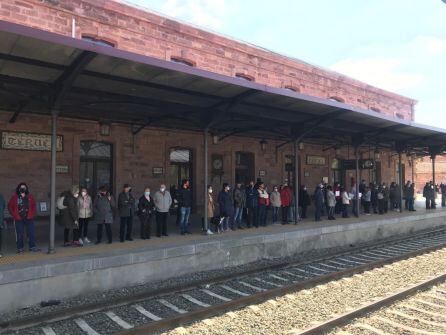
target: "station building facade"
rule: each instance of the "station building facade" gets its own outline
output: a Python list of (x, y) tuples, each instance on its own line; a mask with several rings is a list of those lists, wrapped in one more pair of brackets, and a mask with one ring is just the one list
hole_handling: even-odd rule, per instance
[[(203, 69), (209, 71), (270, 86), (286, 89), (317, 97), (339, 101), (353, 106), (405, 120), (413, 120), (415, 101), (344, 76), (261, 48), (200, 29), (118, 1), (73, 0), (3, 0), (0, 4), (0, 19), (128, 51)], [(248, 133), (225, 137), (220, 134), (213, 134), (209, 150), (209, 181), (203, 181), (203, 143), (201, 134), (181, 129), (165, 129), (146, 127), (136, 134), (131, 124), (114, 123), (107, 120), (73, 120), (60, 115), (58, 129), (57, 186), (58, 193), (76, 183), (88, 187), (94, 192), (100, 185), (109, 184), (116, 194), (124, 183), (130, 183), (138, 194), (147, 185), (156, 190), (162, 182), (171, 187), (186, 177), (191, 179), (194, 187), (194, 200), (196, 204), (202, 203), (203, 183), (212, 184), (216, 190), (224, 183), (246, 182), (261, 177), (271, 186), (293, 181), (293, 144), (281, 145), (283, 141), (250, 137)], [(14, 111), (2, 110), (0, 114), (0, 131), (2, 135), (2, 145), (0, 149), (0, 193), (8, 196), (19, 182), (27, 181), (38, 201), (48, 203), (50, 196), (50, 167), (49, 136), (51, 129), (51, 119), (47, 116), (21, 114), (12, 122)], [(304, 140), (299, 145), (299, 180), (311, 190), (322, 180), (332, 183), (338, 180), (350, 188), (355, 172), (345, 167), (344, 162), (354, 159), (353, 149), (348, 146), (324, 146)], [(361, 170), (360, 177), (368, 181), (389, 182), (398, 181), (398, 156), (389, 151), (371, 147), (361, 152), (361, 158), (375, 161), (373, 168)], [(413, 180), (417, 173), (412, 159), (403, 155), (404, 180)]]

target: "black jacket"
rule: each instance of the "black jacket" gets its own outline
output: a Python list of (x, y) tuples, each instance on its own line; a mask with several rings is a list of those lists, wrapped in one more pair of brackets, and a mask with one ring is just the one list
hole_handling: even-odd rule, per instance
[(182, 189), (178, 190), (177, 195), (178, 206), (181, 207), (192, 207), (192, 194), (190, 189), (188, 188), (180, 188)]
[(155, 210), (155, 205), (152, 197), (151, 196), (149, 197), (150, 201), (148, 201), (144, 194), (143, 196), (140, 197), (138, 204), (138, 216), (146, 217), (147, 216), (151, 215)]
[(133, 216), (134, 212), (135, 200), (131, 193), (130, 192), (126, 193), (122, 191), (119, 195), (118, 200), (118, 208), (120, 217), (129, 217)]

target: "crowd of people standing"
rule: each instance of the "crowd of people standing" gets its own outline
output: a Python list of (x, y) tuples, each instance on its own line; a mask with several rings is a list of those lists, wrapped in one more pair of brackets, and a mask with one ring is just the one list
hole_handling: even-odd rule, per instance
[[(329, 220), (335, 220), (337, 214), (347, 219), (350, 214), (357, 215), (385, 214), (390, 210), (399, 211), (401, 194), (405, 210), (414, 211), (415, 184), (408, 181), (401, 187), (393, 181), (390, 185), (369, 183), (362, 180), (358, 187), (353, 183), (350, 190), (336, 182), (333, 187), (322, 182), (317, 185), (311, 195), (305, 185), (301, 185), (298, 192), (298, 204), (299, 210), (297, 214), (293, 187), (286, 182), (282, 185), (274, 185), (270, 190), (262, 180), (250, 181), (247, 186), (237, 181), (233, 191), (228, 183), (224, 183), (216, 196), (212, 186), (208, 185), (207, 218), (203, 220), (202, 230), (204, 234), (210, 235), (238, 229), (267, 226), (270, 210), (272, 223), (289, 224), (307, 218), (307, 208), (314, 202), (314, 221), (320, 221), (325, 214)], [(146, 187), (142, 195), (137, 199), (133, 196), (130, 184), (124, 184), (116, 200), (106, 186), (101, 186), (93, 199), (85, 187), (74, 186), (69, 190), (62, 192), (57, 201), (59, 222), (64, 228), (64, 246), (80, 246), (91, 243), (88, 237), (88, 230), (90, 222), (96, 224), (96, 244), (102, 243), (103, 230), (105, 229), (108, 243), (112, 243), (113, 239), (111, 226), (118, 215), (120, 224), (119, 235), (120, 242), (133, 241), (133, 222), (137, 215), (140, 223), (140, 238), (144, 240), (152, 238), (152, 221), (156, 221), (156, 237), (167, 236), (167, 221), (173, 206), (177, 207), (177, 221), (181, 235), (191, 234), (190, 221), (193, 200), (190, 181), (185, 179), (178, 189), (174, 189), (173, 194), (166, 189), (166, 185), (161, 184), (158, 190), (152, 193), (150, 187)], [(21, 253), (25, 251), (24, 241), (25, 231), (28, 242), (28, 249), (33, 252), (40, 251), (36, 244), (34, 224), (33, 220), (36, 214), (36, 202), (26, 183), (20, 183), (7, 204), (7, 208), (15, 223), (17, 252)], [(436, 209), (436, 194), (441, 194), (441, 206), (446, 207), (446, 184), (435, 185), (429, 181), (423, 189), (423, 196), (426, 200), (426, 209)], [(1, 254), (2, 228), (6, 203), (4, 198), (0, 193), (0, 258)]]

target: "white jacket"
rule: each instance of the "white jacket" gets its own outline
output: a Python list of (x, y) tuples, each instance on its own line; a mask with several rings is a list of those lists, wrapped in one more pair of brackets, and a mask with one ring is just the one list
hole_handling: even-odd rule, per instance
[(346, 191), (345, 190), (342, 194), (342, 204), (349, 205), (350, 203), (350, 201), (351, 199)]

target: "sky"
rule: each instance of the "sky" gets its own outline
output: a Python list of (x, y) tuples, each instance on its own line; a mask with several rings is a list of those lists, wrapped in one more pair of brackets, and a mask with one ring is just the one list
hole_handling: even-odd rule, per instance
[(415, 109), (415, 121), (421, 123), (446, 129), (446, 3), (440, 0), (250, 0), (127, 0), (127, 2), (142, 6), (168, 16), (244, 41), (299, 59), (312, 64), (336, 71), (367, 83), (418, 100)]

